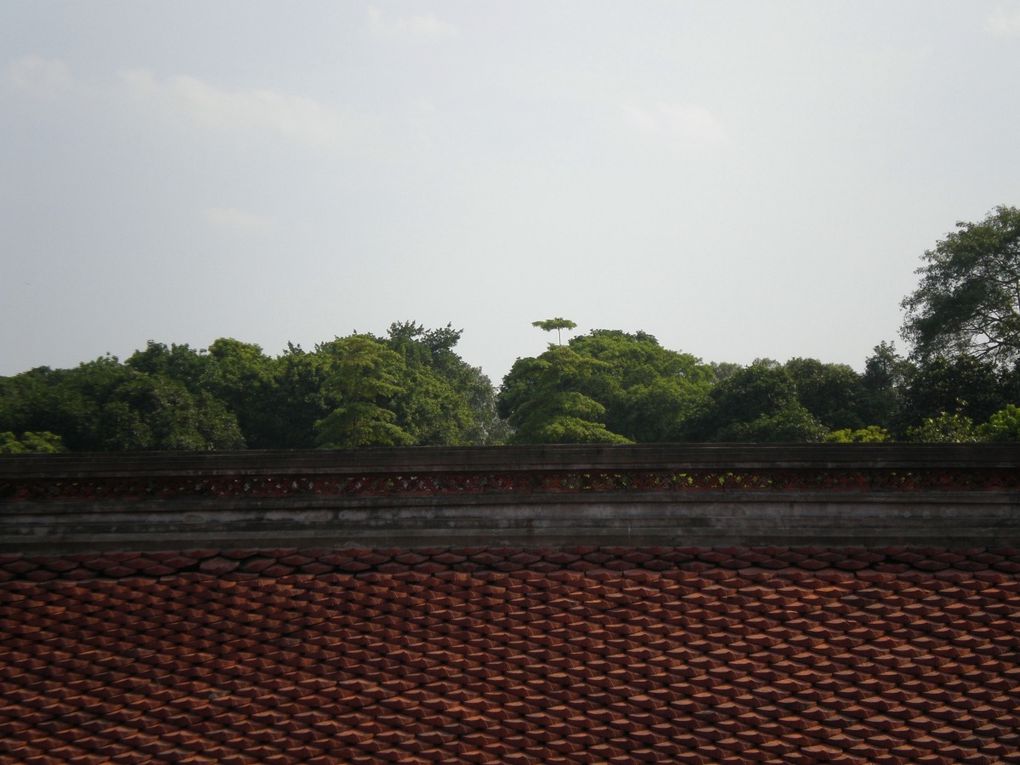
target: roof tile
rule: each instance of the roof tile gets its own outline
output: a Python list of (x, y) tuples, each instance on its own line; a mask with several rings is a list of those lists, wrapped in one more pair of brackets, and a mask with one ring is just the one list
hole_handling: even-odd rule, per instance
[[(0, 591), (0, 690), (17, 719), (0, 718), (0, 732), (29, 760), (58, 719), (69, 739), (47, 751), (64, 759), (129, 762), (124, 747), (143, 757), (281, 762), (339, 757), (349, 762), (557, 762), (579, 761), (745, 762), (1006, 762), (1018, 745), (1016, 706), (1020, 675), (1012, 659), (1020, 592), (1015, 572), (981, 570), (998, 552), (936, 550), (607, 548), (533, 551), (477, 548), (469, 550), (215, 550), (7, 559)], [(113, 734), (112, 719), (132, 726)]]

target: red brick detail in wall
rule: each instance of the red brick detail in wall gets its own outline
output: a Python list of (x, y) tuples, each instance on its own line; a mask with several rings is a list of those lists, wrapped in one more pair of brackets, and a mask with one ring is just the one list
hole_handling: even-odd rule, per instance
[(580, 548), (552, 550), (478, 548), (455, 550), (208, 550), (168, 553), (0, 557), (0, 698), (0, 762), (361, 763), (983, 763), (1020, 762), (1020, 580), (1017, 550), (790, 548)]
[(765, 492), (800, 491), (851, 492), (918, 491), (999, 491), (1020, 489), (1020, 475), (1016, 470), (999, 468), (835, 469), (801, 468), (721, 469), (516, 470), (510, 471), (376, 473), (332, 475), (191, 476), (58, 478), (17, 478), (0, 480), (0, 500), (15, 501), (116, 499), (122, 501), (192, 497), (272, 498), (320, 496), (331, 497), (396, 497), (560, 494), (585, 494), (615, 492), (666, 494), (685, 492)]

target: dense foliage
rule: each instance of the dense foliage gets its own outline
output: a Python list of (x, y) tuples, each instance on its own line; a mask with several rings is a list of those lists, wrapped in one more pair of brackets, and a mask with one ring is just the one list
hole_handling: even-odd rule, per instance
[(319, 344), (310, 352), (290, 344), (280, 356), (268, 356), (256, 345), (223, 337), (204, 349), (151, 342), (123, 362), (108, 356), (68, 369), (38, 368), (0, 380), (0, 453), (90, 450), (288, 448), (525, 443), (741, 442), (774, 441), (870, 443), (894, 440), (938, 442), (1018, 441), (1020, 432), (1020, 210), (1000, 206), (981, 224), (963, 223), (925, 255), (920, 288), (905, 300), (904, 336), (913, 344), (909, 357), (900, 356), (890, 342), (877, 345), (860, 373), (845, 365), (798, 357), (783, 363), (761, 358), (750, 364), (705, 363), (691, 355), (662, 347), (653, 335), (598, 329), (560, 344), (560, 331), (577, 325), (560, 317), (533, 323), (558, 337), (541, 356), (518, 358), (499, 389), (454, 351), (462, 333), (449, 326), (430, 330), (410, 321), (391, 325), (385, 337), (358, 333)]
[(461, 333), (448, 327), (431, 331), (411, 322), (391, 325), (387, 338), (358, 334), (318, 344), (312, 352), (291, 345), (278, 358), (265, 355), (259, 346), (232, 339), (219, 339), (204, 350), (152, 342), (122, 363), (110, 356), (63, 370), (40, 368), (0, 380), (0, 451), (9, 452), (67, 450), (292, 448), (493, 443), (504, 439), (505, 426), (496, 415), (493, 386), (480, 370), (469, 366), (453, 350)]
[(685, 422), (703, 407), (712, 383), (712, 371), (692, 356), (663, 349), (653, 336), (644, 333), (630, 334), (618, 331), (596, 330), (588, 335), (572, 338), (566, 346), (552, 346), (539, 357), (519, 359), (506, 377), (498, 400), (499, 412), (514, 429), (513, 442), (610, 443), (683, 440)]
[(917, 290), (902, 302), (907, 312), (903, 333), (912, 341), (918, 356), (942, 355), (955, 356), (965, 354), (1002, 363), (1011, 363), (1020, 359), (1020, 208), (1000, 206), (981, 223), (959, 222), (956, 231), (949, 234), (924, 256), (924, 264), (919, 270), (921, 282)]
[(222, 338), (203, 350), (152, 342), (122, 363), (109, 356), (62, 371), (40, 368), (0, 380), (0, 453), (88, 450), (290, 448), (521, 443), (745, 442), (1020, 441), (1020, 370), (967, 356), (918, 360), (900, 357), (890, 343), (877, 346), (861, 374), (844, 365), (797, 357), (783, 364), (763, 358), (748, 365), (707, 364), (688, 354), (663, 348), (650, 334), (600, 329), (548, 348), (541, 356), (518, 359), (497, 393), (487, 378), (454, 353), (460, 332), (405, 323), (392, 325), (386, 337), (356, 334), (319, 344), (310, 352), (291, 345), (279, 357), (266, 356), (258, 346)]

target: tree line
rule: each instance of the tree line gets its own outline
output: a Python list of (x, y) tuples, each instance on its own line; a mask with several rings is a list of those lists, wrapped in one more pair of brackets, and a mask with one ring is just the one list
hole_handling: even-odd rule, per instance
[(479, 369), (469, 366), (453, 349), (462, 333), (449, 327), (429, 330), (413, 322), (393, 323), (385, 337), (359, 333), (321, 343), (309, 352), (292, 344), (279, 356), (267, 356), (259, 346), (227, 338), (217, 340), (206, 349), (152, 342), (122, 362), (108, 355), (72, 369), (37, 368), (13, 377), (0, 378), (0, 451), (27, 451), (208, 450), (255, 448), (334, 448), (379, 445), (423, 445), (499, 443), (506, 440), (506, 426), (496, 414), (495, 389)]
[(561, 344), (560, 333), (576, 325), (563, 317), (537, 321), (534, 325), (557, 333), (557, 342), (537, 357), (519, 358), (498, 388), (454, 351), (462, 332), (449, 326), (430, 330), (412, 321), (393, 323), (384, 336), (357, 333), (318, 344), (310, 352), (291, 344), (279, 356), (269, 356), (257, 345), (223, 337), (204, 349), (152, 342), (123, 361), (109, 355), (67, 370), (41, 367), (0, 380), (0, 453), (133, 450), (189, 450), (535, 443), (743, 442), (1020, 441), (1020, 209), (1000, 206), (980, 223), (961, 223), (922, 258), (919, 287), (903, 301), (908, 354), (900, 355), (892, 343), (880, 342), (859, 373), (849, 366), (802, 357), (780, 362), (762, 358), (748, 365), (712, 363), (664, 347), (650, 334), (597, 329)]

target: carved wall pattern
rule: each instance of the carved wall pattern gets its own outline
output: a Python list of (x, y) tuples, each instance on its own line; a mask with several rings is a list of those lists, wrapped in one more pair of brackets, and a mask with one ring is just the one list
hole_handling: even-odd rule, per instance
[(185, 498), (392, 497), (445, 497), (449, 496), (636, 493), (656, 495), (695, 492), (900, 492), (923, 491), (1020, 491), (1020, 472), (1014, 469), (994, 468), (850, 469), (764, 468), (724, 470), (714, 469), (519, 470), (491, 471), (395, 472), (355, 474), (190, 476), (162, 476), (0, 479), (0, 502), (60, 500), (115, 500), (122, 501)]

